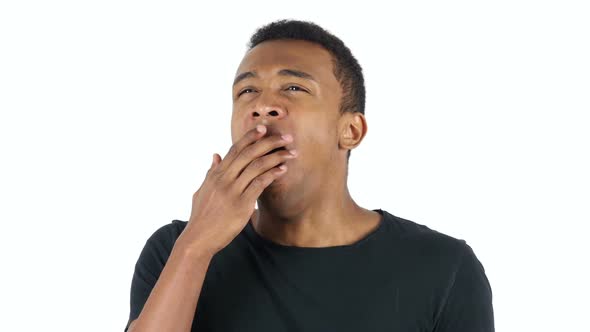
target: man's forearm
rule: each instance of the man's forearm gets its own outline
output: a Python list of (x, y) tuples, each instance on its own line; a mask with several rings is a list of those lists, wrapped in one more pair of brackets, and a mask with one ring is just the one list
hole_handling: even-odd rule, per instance
[(212, 256), (208, 251), (189, 250), (181, 241), (177, 241), (161, 273), (138, 318), (130, 325), (129, 332), (168, 331), (190, 331), (202, 287)]

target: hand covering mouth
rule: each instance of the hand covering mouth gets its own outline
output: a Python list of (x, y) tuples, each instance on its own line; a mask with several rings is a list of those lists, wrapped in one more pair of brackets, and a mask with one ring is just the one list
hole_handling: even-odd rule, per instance
[[(280, 136), (283, 134), (283, 130), (280, 129), (275, 127), (267, 126), (267, 132), (265, 136), (269, 136), (273, 135)], [(293, 145), (293, 141), (290, 142), (290, 143), (274, 149), (264, 154), (264, 156), (268, 155), (280, 150), (290, 150), (294, 148)]]
[(270, 151), (263, 155), (265, 156), (273, 153), (277, 151), (283, 150), (287, 150), (286, 149), (285, 147), (278, 147), (280, 148), (276, 148)]

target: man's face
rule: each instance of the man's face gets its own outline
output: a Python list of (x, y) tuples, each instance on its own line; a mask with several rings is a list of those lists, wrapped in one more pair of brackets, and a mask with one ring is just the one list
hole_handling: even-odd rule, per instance
[(289, 190), (292, 194), (297, 193), (304, 195), (306, 191), (313, 191), (325, 176), (334, 176), (334, 167), (343, 167), (346, 151), (339, 148), (338, 139), (340, 113), (339, 108), (342, 95), (341, 88), (333, 73), (332, 59), (329, 52), (317, 44), (296, 40), (276, 40), (261, 43), (248, 52), (244, 57), (236, 73), (237, 78), (248, 72), (254, 73), (238, 81), (233, 88), (233, 107), (231, 127), (232, 143), (236, 142), (249, 130), (262, 123), (267, 126), (267, 135), (276, 134), (291, 134), (294, 140), (290, 145), (298, 151), (298, 157), (285, 163), (288, 167), (287, 173), (282, 176), (269, 187), (276, 191)]

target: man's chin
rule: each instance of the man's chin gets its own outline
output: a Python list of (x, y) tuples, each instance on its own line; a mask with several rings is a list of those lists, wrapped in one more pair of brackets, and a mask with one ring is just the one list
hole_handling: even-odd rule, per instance
[(260, 198), (269, 203), (281, 205), (283, 204), (280, 202), (287, 202), (292, 199), (296, 196), (296, 190), (293, 182), (295, 178), (289, 175), (293, 175), (287, 173), (282, 175), (277, 178), (269, 185), (264, 189), (260, 197)]

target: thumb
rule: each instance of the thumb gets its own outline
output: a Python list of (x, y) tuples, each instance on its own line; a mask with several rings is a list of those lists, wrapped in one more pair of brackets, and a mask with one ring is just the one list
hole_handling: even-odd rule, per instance
[(215, 168), (219, 163), (219, 161), (217, 153), (214, 153), (213, 156), (212, 160), (211, 169)]

